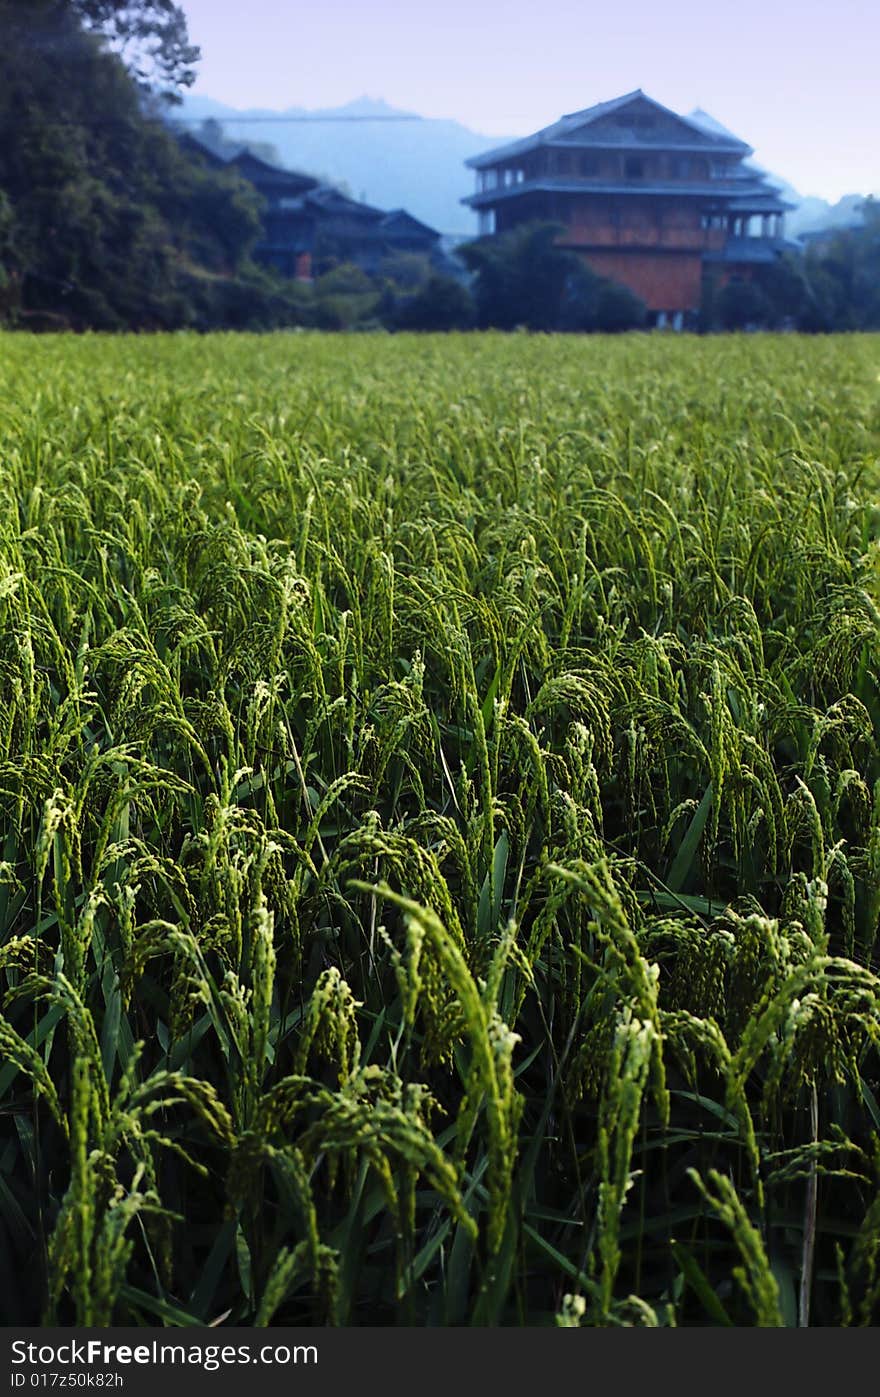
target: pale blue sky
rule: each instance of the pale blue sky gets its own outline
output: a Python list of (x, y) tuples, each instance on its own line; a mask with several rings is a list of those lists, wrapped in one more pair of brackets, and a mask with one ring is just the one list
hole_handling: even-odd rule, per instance
[(203, 57), (196, 91), (236, 106), (336, 106), (364, 94), (427, 116), (452, 117), (487, 135), (525, 134), (567, 113), (638, 87), (683, 113), (701, 105), (755, 147), (757, 160), (802, 191), (834, 199), (847, 192), (880, 192), (880, 4), (875, 0), (631, 0), (559, 0), (549, 5), (533, 0), (324, 0), (181, 0)]

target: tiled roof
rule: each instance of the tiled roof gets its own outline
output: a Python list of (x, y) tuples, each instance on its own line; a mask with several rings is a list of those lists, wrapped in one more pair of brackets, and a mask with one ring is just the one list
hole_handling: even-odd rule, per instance
[(309, 202), (326, 213), (351, 216), (363, 219), (370, 222), (378, 222), (385, 216), (384, 211), (351, 198), (332, 186), (328, 185), (320, 185), (307, 195)]
[(227, 167), (232, 167), (237, 169), (254, 183), (260, 182), (269, 185), (279, 185), (300, 191), (304, 191), (317, 188), (320, 182), (312, 176), (273, 165), (263, 160), (248, 149), (243, 149), (225, 162)]
[(715, 136), (719, 136), (742, 145), (747, 144), (738, 137), (709, 113), (700, 108), (696, 108), (688, 115), (687, 120), (697, 125), (708, 134)]
[(416, 218), (405, 209), (397, 208), (387, 212), (382, 219), (383, 228), (394, 226), (399, 226), (427, 233), (438, 239), (440, 235), (437, 231)]
[[(693, 147), (708, 151), (723, 151), (744, 154), (751, 153), (751, 148), (730, 133), (710, 131), (691, 117), (682, 116), (652, 99), (639, 88), (619, 97), (564, 116), (558, 121), (525, 138), (472, 157), (465, 162), (470, 168), (481, 169), (517, 157), (542, 146), (562, 141), (570, 145), (576, 138), (576, 134), (601, 118), (621, 110), (638, 99), (648, 103), (652, 108), (673, 118), (693, 132)], [(631, 142), (635, 147), (656, 144), (642, 134), (632, 134)], [(615, 145), (625, 144), (629, 138), (625, 138), (607, 143)], [(589, 137), (584, 135), (583, 144), (589, 144)]]

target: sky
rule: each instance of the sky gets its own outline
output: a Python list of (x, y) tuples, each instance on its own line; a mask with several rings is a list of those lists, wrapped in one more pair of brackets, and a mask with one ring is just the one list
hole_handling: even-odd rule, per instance
[(754, 147), (756, 161), (804, 193), (835, 200), (845, 193), (880, 192), (880, 4), (875, 0), (701, 0), (553, 0), (433, 0), (329, 0), (309, 5), (300, 0), (181, 0), (192, 39), (203, 50), (195, 92), (235, 106), (327, 108), (367, 95), (424, 116), (453, 118), (489, 137), (527, 134), (565, 114), (638, 88), (682, 114), (701, 106)]

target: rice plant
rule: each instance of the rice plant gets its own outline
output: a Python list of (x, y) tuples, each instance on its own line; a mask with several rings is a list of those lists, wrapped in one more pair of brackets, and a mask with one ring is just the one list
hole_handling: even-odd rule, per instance
[(880, 505), (880, 340), (831, 339), (298, 336), (3, 339), (0, 386), (0, 1316), (5, 1324), (872, 1325), (880, 1316)]

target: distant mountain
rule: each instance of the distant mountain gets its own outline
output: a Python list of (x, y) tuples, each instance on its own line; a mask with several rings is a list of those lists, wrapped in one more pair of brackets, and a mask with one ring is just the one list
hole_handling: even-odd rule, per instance
[(785, 200), (795, 207), (786, 214), (785, 229), (787, 237), (799, 238), (804, 234), (843, 228), (861, 224), (863, 220), (861, 207), (867, 196), (860, 194), (847, 194), (834, 204), (818, 196), (800, 194), (790, 183), (750, 160), (749, 165), (759, 170), (780, 193)]
[(799, 237), (803, 234), (861, 225), (863, 221), (861, 206), (865, 201), (866, 196), (859, 194), (847, 194), (834, 204), (817, 196), (801, 196), (792, 187), (777, 181), (782, 186), (785, 197), (797, 207), (786, 215), (786, 231), (789, 236)]
[[(386, 209), (404, 207), (413, 215), (446, 235), (476, 236), (476, 217), (458, 201), (474, 189), (473, 173), (464, 168), (464, 160), (507, 139), (481, 135), (452, 120), (425, 118), (394, 108), (384, 101), (364, 97), (340, 107), (310, 111), (304, 108), (238, 110), (210, 98), (189, 95), (174, 116), (195, 123), (211, 117), (222, 123), (225, 137), (242, 142), (266, 142), (275, 147), (284, 165), (345, 186), (353, 197)], [(294, 118), (288, 122), (262, 119), (279, 117)]]
[[(514, 138), (481, 135), (453, 120), (426, 118), (395, 108), (383, 100), (363, 97), (337, 108), (312, 110), (293, 106), (280, 111), (268, 108), (237, 109), (207, 97), (188, 95), (176, 115), (194, 124), (212, 117), (223, 124), (223, 135), (230, 141), (250, 144), (265, 156), (273, 146), (282, 164), (343, 186), (353, 197), (386, 209), (404, 207), (427, 224), (448, 235), (476, 236), (476, 217), (458, 201), (473, 190), (473, 175), (464, 166), (465, 159)], [(835, 204), (815, 196), (803, 196), (783, 179), (763, 171), (795, 207), (786, 217), (786, 233), (791, 236), (859, 223), (863, 195), (848, 194)], [(705, 112), (696, 114), (719, 131), (725, 129)]]

